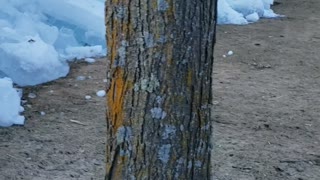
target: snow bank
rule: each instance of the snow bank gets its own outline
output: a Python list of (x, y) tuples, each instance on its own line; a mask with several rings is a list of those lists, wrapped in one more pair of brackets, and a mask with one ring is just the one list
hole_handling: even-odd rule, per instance
[(6, 127), (10, 126), (14, 124), (20, 125), (24, 124), (24, 117), (19, 115), (19, 113), (23, 111), (23, 109), (20, 105), (20, 99), (19, 94), (16, 89), (14, 89), (12, 85), (12, 81), (8, 78), (3, 78), (1, 79), (0, 80), (0, 127)]
[(237, 24), (242, 25), (258, 21), (261, 18), (274, 18), (280, 16), (277, 14), (275, 14), (271, 8), (272, 3), (273, 5), (273, 0), (218, 0), (218, 24)]
[(14, 124), (24, 124), (24, 117), (19, 115), (22, 108), (20, 105), (20, 98), (17, 92), (12, 86), (13, 82), (20, 86), (30, 86), (39, 84), (54, 80), (67, 75), (69, 71), (69, 66), (66, 60), (101, 56), (105, 55), (106, 49), (105, 45), (104, 4), (104, 0), (4, 0), (0, 0), (0, 103), (0, 126), (10, 126)]
[(39, 84), (53, 80), (66, 75), (69, 71), (69, 67), (66, 60), (75, 58), (101, 56), (105, 54), (104, 16), (104, 2), (100, 0), (1, 0), (0, 2), (0, 77), (8, 76), (17, 84), (21, 86), (26, 86)]

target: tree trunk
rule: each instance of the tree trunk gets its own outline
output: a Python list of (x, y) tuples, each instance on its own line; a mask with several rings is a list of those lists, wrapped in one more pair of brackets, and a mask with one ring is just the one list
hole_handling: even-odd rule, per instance
[(107, 173), (106, 178), (115, 180), (128, 179), (210, 179), (211, 171), (210, 157), (211, 153), (211, 135), (212, 131), (211, 122), (213, 52), (215, 40), (216, 10), (216, 0), (106, 0), (106, 27), (108, 54), (107, 76), (108, 80), (107, 87), (107, 152), (106, 156), (107, 166)]

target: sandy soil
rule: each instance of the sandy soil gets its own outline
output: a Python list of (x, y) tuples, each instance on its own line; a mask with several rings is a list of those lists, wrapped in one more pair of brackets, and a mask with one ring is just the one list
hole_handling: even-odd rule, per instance
[[(71, 72), (68, 77), (47, 84), (32, 88), (25, 89), (24, 96), (27, 101), (25, 115), (27, 119), (25, 127), (15, 127), (0, 129), (0, 180), (14, 180), (18, 179), (35, 180), (57, 180), (80, 179), (88, 180), (91, 179), (104, 179), (105, 163), (104, 157), (105, 153), (105, 112), (104, 107), (105, 99), (96, 96), (96, 91), (104, 89), (105, 67), (105, 60), (102, 59), (91, 65), (83, 62), (79, 63), (73, 63), (71, 67)], [(35, 93), (37, 96), (34, 100), (27, 97), (29, 93)], [(77, 80), (77, 76), (84, 76), (88, 79), (81, 81)], [(89, 100), (85, 99), (86, 94), (93, 97)], [(39, 113), (45, 112), (44, 117)]]
[[(217, 36), (214, 83), (215, 106), (214, 129), (215, 148), (214, 157), (214, 176), (218, 180), (320, 180), (320, 26), (320, 0), (278, 0), (279, 4), (273, 8), (278, 12), (288, 17), (276, 20), (263, 20), (257, 23), (246, 26), (219, 26)], [(91, 65), (83, 62), (72, 64), (72, 71), (68, 77), (41, 86), (25, 89), (24, 97), (27, 101), (25, 115), (27, 119), (25, 127), (0, 128), (0, 180), (21, 179), (49, 180), (54, 179), (103, 179), (104, 169), (105, 126), (104, 117), (104, 98), (100, 98), (95, 95), (96, 91), (104, 88), (103, 80), (105, 75), (104, 58)], [(37, 98), (31, 99), (26, 96), (31, 92), (37, 94)], [(222, 58), (230, 50), (234, 51), (234, 55)], [(86, 80), (81, 81), (77, 80), (77, 76), (87, 76)], [(86, 94), (93, 97), (89, 100), (85, 99)], [(44, 116), (39, 113), (46, 112)]]
[[(214, 91), (216, 103), (215, 109), (214, 128), (215, 150), (214, 165), (215, 178), (219, 180), (320, 180), (320, 64), (320, 10), (320, 0), (282, 0), (274, 9), (281, 14), (285, 14), (287, 18), (276, 20), (264, 20), (252, 25), (240, 27), (230, 26), (219, 26), (218, 31), (218, 38), (216, 46), (215, 80)], [(229, 50), (233, 50), (235, 55), (225, 58), (221, 57)]]

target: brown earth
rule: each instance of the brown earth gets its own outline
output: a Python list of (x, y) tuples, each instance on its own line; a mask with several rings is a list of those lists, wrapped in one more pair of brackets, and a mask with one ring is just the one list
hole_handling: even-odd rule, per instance
[[(214, 116), (214, 136), (215, 144), (213, 161), (215, 179), (220, 180), (320, 180), (320, 174), (320, 17), (320, 0), (279, 0), (280, 4), (274, 7), (277, 13), (286, 14), (286, 18), (274, 20), (262, 20), (257, 23), (245, 26), (219, 26), (217, 35), (214, 82), (215, 107)], [(91, 65), (83, 62), (72, 63), (71, 73), (65, 78), (41, 86), (25, 89), (24, 97), (27, 101), (25, 107), (26, 125), (22, 127), (0, 128), (0, 180), (21, 179), (31, 180), (70, 179), (103, 179), (104, 169), (104, 151), (105, 143), (104, 98), (100, 98), (95, 95), (96, 91), (104, 88), (103, 80), (105, 76), (104, 58)], [(37, 97), (33, 100), (26, 96), (31, 92), (36, 93)], [(230, 50), (234, 51), (234, 55), (222, 58)], [(76, 80), (78, 76), (85, 76), (88, 78), (82, 81)], [(86, 94), (93, 97), (89, 100), (85, 99)], [(47, 114), (41, 115), (41, 110)]]
[[(24, 127), (13, 127), (0, 129), (0, 180), (14, 180), (18, 179), (35, 180), (58, 180), (81, 179), (87, 180), (92, 179), (104, 179), (105, 161), (105, 118), (104, 108), (105, 98), (97, 97), (96, 92), (104, 88), (105, 68), (105, 60), (102, 59), (91, 65), (83, 62), (77, 63), (72, 63), (71, 72), (68, 77), (40, 86), (25, 89), (24, 98), (28, 101), (25, 107), (25, 115), (27, 119)], [(37, 94), (37, 96), (34, 100), (27, 97), (30, 92)], [(86, 76), (87, 79), (82, 81), (77, 80), (77, 76)], [(93, 97), (89, 100), (85, 99), (86, 94)], [(40, 114), (42, 111), (47, 113), (43, 116)]]
[[(320, 180), (320, 50), (320, 0), (282, 0), (273, 8), (279, 13), (286, 15), (286, 18), (275, 20), (264, 20), (248, 26), (219, 26), (216, 47), (214, 94), (216, 102), (214, 124), (214, 137), (215, 141), (214, 166), (215, 178), (219, 180)], [(233, 50), (235, 55), (225, 58), (221, 57), (229, 50)]]

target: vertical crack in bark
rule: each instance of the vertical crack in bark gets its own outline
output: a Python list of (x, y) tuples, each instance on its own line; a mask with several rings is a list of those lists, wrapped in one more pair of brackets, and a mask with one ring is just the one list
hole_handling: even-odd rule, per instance
[(110, 170), (106, 171), (108, 172), (105, 179), (108, 180), (114, 180), (114, 178), (118, 177), (122, 177), (116, 174), (119, 169), (117, 169), (118, 167), (117, 165), (119, 157), (120, 152), (120, 148), (118, 145), (115, 150), (113, 151), (115, 151), (114, 156), (111, 163)]

